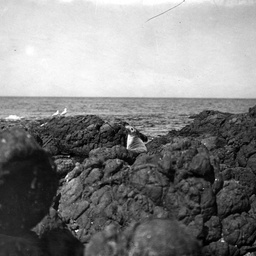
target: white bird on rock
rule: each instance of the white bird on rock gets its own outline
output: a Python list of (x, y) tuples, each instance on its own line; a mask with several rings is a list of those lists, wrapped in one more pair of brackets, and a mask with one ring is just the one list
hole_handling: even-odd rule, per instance
[(59, 115), (59, 110), (56, 111), (56, 112), (52, 114), (52, 116), (56, 116)]
[(59, 115), (63, 116), (66, 115), (67, 111), (67, 108), (64, 108), (63, 112)]
[(126, 148), (131, 151), (138, 153), (148, 152), (147, 151), (147, 149), (143, 141), (144, 140), (146, 140), (146, 136), (142, 134), (136, 129), (132, 126), (128, 125), (125, 125), (125, 127), (127, 131), (128, 135), (127, 134), (127, 139)]

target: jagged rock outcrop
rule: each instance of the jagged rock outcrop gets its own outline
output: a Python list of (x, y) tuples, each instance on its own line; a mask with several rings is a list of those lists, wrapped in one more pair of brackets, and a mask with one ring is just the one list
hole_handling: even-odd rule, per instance
[(177, 132), (176, 135), (188, 137), (189, 136), (197, 137), (202, 143), (206, 145), (211, 152), (220, 159), (220, 163), (228, 167), (234, 167), (238, 166), (243, 167), (248, 167), (256, 173), (256, 147), (255, 149), (256, 141), (256, 120), (253, 113), (255, 112), (255, 107), (250, 109), (248, 113), (240, 114), (235, 114), (223, 113), (216, 111), (204, 111), (195, 117), (194, 122)]
[(81, 115), (79, 116), (60, 116), (48, 118), (40, 120), (22, 120), (13, 122), (9, 122), (5, 120), (1, 120), (1, 130), (8, 129), (13, 126), (17, 127), (21, 127), (28, 131), (46, 151), (50, 153), (52, 156), (61, 155), (75, 156), (83, 158), (87, 157), (91, 150), (101, 147), (111, 147), (115, 145), (121, 145), (125, 146), (126, 142), (126, 132), (123, 124), (111, 123), (106, 122), (97, 116), (93, 115)]
[[(42, 148), (47, 151), (50, 155), (54, 157), (54, 160), (57, 166), (57, 171), (60, 176), (64, 176), (74, 168), (77, 162), (82, 162), (89, 154), (91, 150), (103, 147), (111, 148), (116, 145), (126, 146), (127, 134), (125, 127), (125, 123), (109, 123), (94, 115), (79, 115), (77, 116), (59, 116), (36, 120), (26, 120), (22, 119), (17, 121), (0, 120), (0, 129), (3, 130), (9, 129), (12, 127), (18, 127), (25, 130), (31, 134)], [(145, 140), (146, 136), (140, 133), (138, 134)]]
[[(220, 171), (218, 163), (205, 146), (195, 139), (181, 138), (175, 138), (172, 142), (165, 144), (157, 154), (142, 154), (137, 157), (133, 164), (127, 164), (131, 153), (121, 146), (116, 146), (112, 148), (102, 148), (91, 152), (86, 160), (70, 173), (67, 176), (59, 191), (57, 212), (60, 218), (80, 241), (87, 243), (94, 234), (113, 224), (121, 230), (128, 227), (133, 221), (139, 221), (149, 218), (173, 218), (186, 225), (191, 239), (195, 237), (200, 240), (204, 246), (204, 250), (209, 250), (218, 241), (230, 244), (223, 237), (223, 220), (232, 214), (245, 212), (249, 215), (250, 207), (249, 193), (243, 192), (247, 190), (254, 194), (254, 188), (243, 178), (227, 172), (224, 176)], [(235, 247), (237, 254), (249, 243), (242, 243), (240, 248)], [(237, 184), (235, 179), (244, 181), (241, 185)], [(251, 233), (247, 240), (252, 242)], [(256, 177), (250, 171), (251, 178)], [(253, 215), (246, 221), (252, 221)], [(227, 208), (227, 200), (231, 208)], [(224, 251), (220, 251), (220, 255), (224, 255)], [(47, 223), (43, 224), (47, 228)], [(256, 231), (252, 227), (252, 232)]]
[[(34, 230), (40, 238), (57, 227), (69, 229), (72, 235), (86, 246), (86, 253), (97, 256), (103, 250), (110, 255), (121, 252), (125, 255), (153, 253), (163, 240), (161, 232), (166, 229), (166, 239), (175, 230), (179, 233), (181, 226), (186, 225), (186, 234), (183, 241), (169, 239), (171, 246), (177, 249), (174, 254), (169, 247), (161, 254), (159, 249), (156, 255), (199, 255), (199, 250), (193, 250), (195, 238), (202, 244), (203, 255), (243, 255), (254, 251), (256, 247), (256, 159), (256, 123), (254, 106), (248, 113), (238, 115), (213, 111), (204, 111), (195, 117), (194, 122), (179, 131), (172, 131), (168, 134), (155, 139), (147, 144), (148, 152), (137, 155), (125, 149), (125, 129), (123, 124), (108, 124), (93, 116), (78, 117), (35, 123), (27, 123), (26, 127), (42, 146), (54, 155), (59, 168), (59, 187), (49, 213), (37, 226)], [(152, 230), (156, 231), (154, 224), (144, 225), (150, 219), (162, 218), (156, 221), (159, 230), (151, 246), (142, 234), (152, 235)], [(186, 252), (177, 250), (183, 242), (188, 246)], [(163, 219), (173, 220), (172, 224), (162, 224)], [(139, 246), (132, 249), (131, 241)], [(71, 120), (75, 128), (69, 128)], [(122, 236), (120, 241), (117, 234)], [(59, 154), (66, 155), (59, 158)], [(94, 124), (88, 124), (93, 120)]]

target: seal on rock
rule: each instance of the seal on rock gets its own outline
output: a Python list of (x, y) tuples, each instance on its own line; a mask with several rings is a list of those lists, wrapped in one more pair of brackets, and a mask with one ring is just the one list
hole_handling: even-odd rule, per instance
[(143, 140), (146, 140), (144, 135), (143, 135), (136, 129), (133, 126), (129, 125), (125, 125), (125, 127), (127, 131), (128, 135), (127, 134), (127, 139), (126, 148), (131, 151), (138, 153), (142, 153), (147, 152), (147, 149)]

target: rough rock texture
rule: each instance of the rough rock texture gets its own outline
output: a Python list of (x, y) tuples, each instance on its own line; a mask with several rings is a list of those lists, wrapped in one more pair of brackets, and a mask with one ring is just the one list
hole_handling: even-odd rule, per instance
[(249, 113), (241, 114), (235, 114), (223, 113), (216, 111), (204, 111), (197, 115), (193, 123), (177, 132), (176, 135), (181, 136), (190, 136), (197, 137), (213, 154), (219, 158), (221, 164), (231, 167), (239, 166), (242, 167), (248, 167), (256, 173), (256, 160), (255, 162), (256, 154), (256, 120), (253, 114), (255, 110), (255, 107), (250, 109)]
[[(82, 116), (60, 116), (42, 119), (40, 120), (26, 120), (12, 121), (0, 120), (0, 129), (3, 130), (9, 129), (12, 127), (17, 127), (22, 128), (30, 133), (41, 146), (54, 157), (54, 161), (57, 166), (57, 172), (60, 176), (64, 176), (74, 168), (76, 163), (83, 161), (85, 157), (88, 157), (90, 151), (98, 148), (105, 147), (110, 148), (116, 145), (121, 145), (126, 146), (127, 134), (125, 127), (125, 123), (111, 123), (103, 121), (102, 119), (94, 115), (88, 115)], [(141, 139), (146, 140), (146, 136), (140, 133)]]
[[(78, 239), (84, 243), (88, 243), (92, 235), (102, 230), (109, 225), (113, 224), (121, 229), (128, 227), (132, 222), (150, 218), (174, 218), (187, 225), (190, 238), (185, 239), (186, 243), (194, 237), (203, 240), (204, 236), (209, 237), (206, 242), (220, 239), (220, 230), (216, 225), (221, 222), (217, 216), (216, 193), (222, 188), (216, 184), (218, 173), (211, 162), (211, 158), (205, 146), (193, 139), (176, 139), (175, 143), (171, 143), (165, 146), (160, 153), (154, 155), (142, 154), (137, 157), (133, 155), (122, 146), (115, 146), (111, 148), (102, 148), (91, 151), (88, 158), (82, 163), (76, 166), (73, 171), (68, 174), (58, 192), (58, 200), (55, 204), (59, 217)], [(46, 229), (50, 229), (45, 221), (42, 226)], [(43, 228), (38, 233), (44, 233)], [(129, 161), (134, 163), (130, 166)], [(209, 228), (207, 232), (205, 225)]]
[(62, 229), (56, 229), (44, 233), (41, 239), (34, 233), (30, 231), (49, 211), (49, 207), (51, 206), (53, 197), (55, 196), (58, 184), (54, 163), (49, 156), (35, 141), (30, 134), (19, 128), (11, 128), (10, 130), (6, 130), (0, 134), (0, 256), (5, 256), (9, 255), (16, 256), (24, 255), (37, 256), (51, 256), (66, 255), (83, 256), (83, 245), (68, 230)]
[(42, 141), (42, 147), (48, 151), (53, 155), (63, 154), (81, 156), (83, 157), (88, 155), (91, 150), (100, 147), (110, 147), (119, 144), (125, 144), (125, 133), (123, 127), (116, 125), (112, 125), (103, 121), (103, 120), (96, 116), (77, 116), (73, 117), (71, 116), (69, 117), (58, 117), (57, 120), (55, 118), (45, 122), (42, 127), (40, 125), (40, 130), (36, 127), (31, 127), (33, 131), (40, 133), (40, 138)]
[(30, 133), (44, 149), (54, 156), (59, 155), (79, 156), (83, 158), (87, 156), (91, 150), (101, 147), (111, 147), (115, 145), (125, 145), (126, 141), (126, 133), (124, 125), (115, 123), (109, 123), (94, 115), (88, 115), (82, 116), (60, 116), (39, 120), (24, 120), (13, 122), (8, 122), (2, 119), (0, 123), (2, 131), (11, 127), (9, 126), (22, 127)]
[(154, 219), (132, 225), (123, 232), (118, 231), (116, 227), (112, 225), (106, 227), (103, 231), (98, 233), (93, 236), (85, 251), (85, 256), (96, 256), (100, 255), (109, 256), (114, 255), (118, 256), (155, 255), (161, 256), (196, 255), (201, 255), (201, 248), (197, 240), (188, 234), (186, 228), (174, 220), (168, 219)]
[[(119, 250), (130, 255), (197, 255), (193, 249), (195, 238), (201, 242), (204, 255), (249, 255), (256, 250), (256, 151), (256, 106), (244, 114), (232, 114), (215, 111), (204, 111), (195, 117), (194, 122), (179, 131), (172, 131), (168, 134), (155, 139), (147, 144), (148, 152), (138, 155), (126, 150), (124, 125), (104, 123), (101, 119), (91, 116), (54, 119), (38, 123), (27, 123), (26, 127), (42, 146), (54, 155), (60, 178), (60, 184), (49, 214), (34, 229), (40, 238), (56, 227), (65, 227), (81, 242), (86, 246), (86, 251), (90, 255), (100, 255), (102, 249), (109, 255), (119, 255)], [(169, 239), (175, 248), (182, 244), (187, 244), (188, 251), (173, 251), (169, 248), (161, 254), (158, 247), (164, 240), (161, 232), (165, 232), (167, 238), (175, 229), (179, 235), (182, 225), (187, 226), (183, 241)], [(160, 224), (162, 220), (154, 220), (158, 225), (136, 224), (154, 218), (159, 218), (175, 220), (172, 224)], [(157, 239), (152, 241), (152, 246), (147, 243), (151, 238)], [(157, 236), (151, 237), (153, 229)], [(161, 227), (158, 232), (155, 226)], [(122, 237), (120, 242), (117, 233)]]

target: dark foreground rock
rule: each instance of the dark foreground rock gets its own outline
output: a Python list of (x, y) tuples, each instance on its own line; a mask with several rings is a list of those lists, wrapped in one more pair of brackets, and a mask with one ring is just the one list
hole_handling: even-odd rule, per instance
[(110, 256), (114, 255), (119, 256), (126, 256), (147, 255), (170, 256), (186, 255), (197, 256), (201, 255), (201, 248), (197, 240), (188, 234), (186, 228), (178, 223), (177, 221), (169, 219), (154, 219), (152, 220), (148, 220), (141, 223), (137, 223), (132, 225), (123, 232), (119, 232), (115, 226), (111, 225), (107, 227), (102, 231), (94, 235), (87, 246), (85, 253), (86, 256), (100, 256), (98, 255)]
[(49, 211), (53, 198), (56, 194), (58, 184), (57, 179), (57, 174), (55, 170), (55, 165), (50, 157), (35, 141), (30, 134), (19, 128), (11, 128), (10, 130), (6, 130), (0, 134), (0, 256), (5, 256), (10, 255), (14, 256), (18, 255), (41, 256), (70, 255), (79, 256), (83, 256), (83, 245), (68, 230), (62, 229), (57, 229), (45, 232), (40, 239), (35, 233), (30, 231)]
[(46, 153), (34, 140), (31, 135), (19, 129), (11, 129), (0, 134), (0, 219), (0, 234), (17, 235), (35, 226), (48, 212), (49, 207), (56, 192), (57, 186), (57, 180), (54, 163)]
[[(147, 144), (148, 153), (135, 154), (125, 148), (126, 133), (124, 124), (108, 124), (95, 117), (74, 117), (66, 120), (62, 118), (38, 123), (27, 123), (26, 127), (42, 146), (54, 155), (59, 168), (59, 186), (47, 216), (33, 229), (40, 242), (49, 243), (52, 239), (47, 239), (47, 234), (51, 234), (65, 245), (74, 238), (85, 246), (85, 255), (199, 255), (202, 247), (202, 255), (251, 255), (256, 247), (256, 170), (255, 166), (256, 144), (256, 130), (255, 107), (247, 113), (238, 115), (213, 111), (205, 111), (196, 116), (193, 123), (179, 131), (172, 131), (168, 134), (155, 139)], [(52, 231), (66, 229), (73, 238), (65, 239), (65, 232), (61, 235)], [(53, 255), (58, 249), (51, 245)], [(86, 146), (79, 142), (80, 135)], [(104, 131), (107, 135), (103, 140)], [(89, 125), (91, 119), (94, 123)], [(81, 127), (77, 126), (82, 121)], [(57, 157), (61, 154), (62, 158)]]

